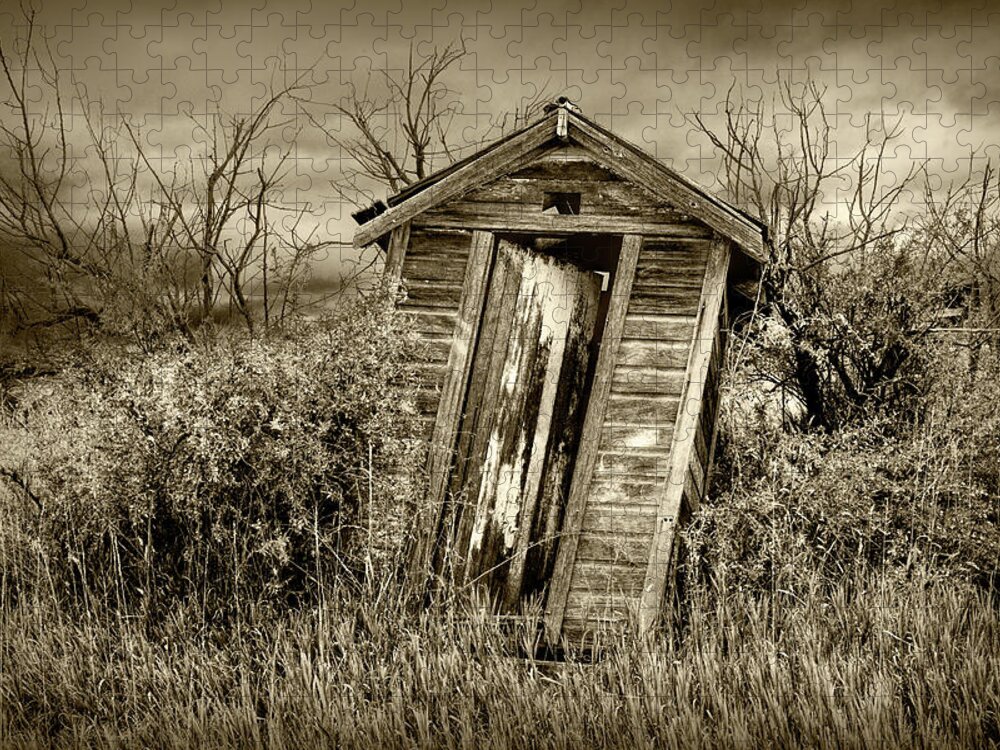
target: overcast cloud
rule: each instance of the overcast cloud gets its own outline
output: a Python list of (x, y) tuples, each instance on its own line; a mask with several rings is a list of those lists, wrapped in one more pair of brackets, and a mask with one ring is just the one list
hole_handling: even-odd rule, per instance
[[(462, 117), (453, 132), (474, 134), (486, 121), (542, 88), (574, 99), (587, 114), (709, 188), (714, 184), (709, 150), (684, 122), (684, 112), (714, 116), (732, 84), (749, 96), (772, 96), (777, 75), (800, 81), (810, 77), (829, 87), (829, 103), (840, 149), (846, 153), (869, 111), (901, 118), (907, 134), (893, 157), (901, 173), (915, 160), (928, 159), (944, 180), (957, 172), (972, 148), (984, 156), (1000, 157), (1000, 16), (970, 6), (906, 3), (898, 10), (883, 10), (873, 3), (841, 2), (766, 3), (764, 8), (722, 2), (700, 9), (690, 2), (533, 3), (526, 9), (513, 2), (388, 2), (367, 0), (342, 4), (311, 1), (178, 3), (167, 11), (140, 4), (74, 0), (40, 4), (53, 54), (66, 75), (110, 112), (121, 111), (139, 123), (154, 155), (169, 161), (198, 147), (187, 115), (209, 112), (217, 98), (229, 112), (245, 111), (269, 86), (307, 68), (313, 98), (332, 102), (346, 94), (348, 81), (363, 82), (369, 71), (402, 66), (411, 42), (421, 51), (465, 37), (470, 54), (451, 83), (461, 92)], [(299, 132), (292, 121), (286, 133), (297, 136), (293, 201), (310, 202), (327, 238), (351, 240), (354, 222), (328, 185), (340, 173), (340, 154), (315, 133)], [(5, 41), (19, 21), (7, 4), (0, 17)]]

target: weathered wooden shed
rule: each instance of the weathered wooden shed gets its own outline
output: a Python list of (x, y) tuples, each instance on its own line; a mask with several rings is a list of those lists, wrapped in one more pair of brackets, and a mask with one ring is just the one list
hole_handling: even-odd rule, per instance
[(382, 243), (387, 249), (386, 275), (401, 285), (402, 305), (426, 344), (421, 401), (428, 443), (426, 509), (412, 563), (418, 576), (442, 575), (487, 589), (499, 613), (518, 615), (527, 597), (543, 608), (547, 637), (579, 639), (592, 629), (633, 616), (645, 632), (655, 624), (670, 586), (676, 528), (704, 496), (714, 448), (718, 377), (732, 292), (756, 288), (765, 230), (758, 221), (716, 198), (559, 100), (540, 120), (404, 190), (361, 217), (354, 244)]

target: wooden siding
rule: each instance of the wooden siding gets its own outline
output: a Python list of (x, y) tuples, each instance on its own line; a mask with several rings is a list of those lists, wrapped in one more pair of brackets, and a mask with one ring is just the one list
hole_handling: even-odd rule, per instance
[[(709, 238), (713, 232), (708, 226), (637, 184), (620, 178), (595, 161), (585, 150), (570, 145), (559, 149), (539, 152), (539, 156), (526, 167), (465, 192), (456, 197), (433, 206), (413, 219), (415, 225), (445, 228), (480, 228), (499, 232), (610, 233), (656, 235), (695, 240)], [(580, 195), (579, 214), (569, 215), (543, 211), (546, 193), (576, 193)], [(661, 308), (679, 295), (684, 297), (684, 290), (676, 287), (659, 293), (650, 290), (647, 311)], [(655, 276), (656, 268), (646, 272)]]
[[(431, 441), (446, 379), (467, 270), (472, 230), (494, 230), (502, 233), (567, 233), (573, 230), (630, 233), (640, 227), (643, 238), (628, 302), (620, 327), (620, 344), (608, 377), (606, 398), (595, 386), (590, 398), (604, 402), (593, 448), (581, 447), (580, 454), (593, 452), (592, 468), (588, 469), (581, 512), (573, 521), (580, 530), (565, 529), (560, 546), (574, 550), (561, 583), (559, 560), (552, 581), (562, 602), (556, 621), (561, 634), (577, 641), (594, 627), (615, 626), (639, 612), (664, 489), (671, 481), (671, 452), (698, 320), (713, 231), (641, 187), (624, 180), (589, 157), (584, 149), (569, 147), (542, 153), (531, 164), (414, 215), (401, 275), (407, 296), (400, 309), (410, 315), (421, 342), (419, 407), (426, 426), (425, 438)], [(715, 335), (703, 409), (697, 420), (682, 500), (686, 509), (696, 507), (702, 497), (711, 460), (722, 340)], [(580, 216), (543, 213), (545, 193), (580, 192)]]
[[(715, 198), (644, 152), (588, 119), (564, 108), (555, 108), (545, 117), (427, 179), (421, 181), (389, 199), (390, 207), (361, 226), (355, 234), (354, 244), (359, 247), (377, 240), (396, 227), (434, 209), (444, 202), (456, 200), (500, 175), (515, 174), (539, 162), (539, 151), (549, 150), (588, 155), (605, 176), (611, 174), (652, 192), (676, 208), (696, 215), (704, 225), (737, 242), (754, 258), (761, 259), (763, 254), (763, 225), (731, 206)], [(554, 231), (622, 231), (623, 227), (608, 228), (600, 222), (587, 223), (586, 216), (550, 216), (551, 222), (528, 224), (532, 227), (547, 226)], [(588, 182), (598, 181), (590, 174), (578, 174), (573, 171), (581, 160), (568, 159), (560, 179), (578, 179)], [(646, 234), (644, 222), (625, 222), (630, 228), (622, 233)], [(504, 224), (499, 226), (479, 225), (480, 229), (509, 231), (513, 226)], [(686, 226), (682, 223), (662, 225), (670, 228)], [(620, 212), (612, 215), (620, 222), (624, 219)]]
[(402, 285), (407, 295), (398, 308), (408, 316), (419, 341), (417, 352), (418, 385), (417, 406), (426, 428), (422, 438), (430, 440), (437, 411), (458, 315), (459, 301), (471, 244), (471, 232), (455, 230), (431, 230), (414, 228), (409, 237), (409, 245), (402, 264)]
[(670, 456), (668, 478), (659, 494), (659, 506), (656, 512), (654, 530), (648, 558), (639, 611), (639, 630), (643, 633), (650, 633), (661, 617), (669, 578), (676, 562), (676, 532), (685, 514), (685, 497), (691, 505), (703, 490), (705, 466), (698, 463), (697, 437), (704, 410), (712, 359), (718, 338), (720, 317), (724, 314), (725, 288), (731, 248), (731, 241), (717, 237), (710, 245), (707, 265), (700, 294), (695, 333), (686, 373)]
[[(680, 241), (664, 238), (646, 238), (640, 255), (615, 369), (577, 551), (563, 625), (563, 634), (577, 640), (588, 630), (621, 621), (638, 611), (658, 506), (658, 497), (669, 476), (671, 444), (689, 358), (711, 240)], [(606, 570), (601, 577), (592, 571)]]

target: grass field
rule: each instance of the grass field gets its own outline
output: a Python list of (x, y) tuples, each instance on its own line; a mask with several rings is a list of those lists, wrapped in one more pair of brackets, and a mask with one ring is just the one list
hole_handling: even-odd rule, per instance
[(1000, 745), (1000, 617), (984, 594), (947, 585), (874, 579), (847, 581), (830, 592), (780, 593), (762, 600), (734, 590), (694, 593), (684, 622), (646, 651), (626, 636), (611, 639), (604, 657), (591, 664), (571, 658), (560, 666), (507, 657), (534, 639), (529, 627), (503, 634), (489, 619), (431, 612), (415, 618), (375, 595), (344, 597), (340, 602), (280, 616), (249, 615), (226, 632), (212, 631), (178, 613), (152, 635), (130, 620), (89, 611), (72, 618), (46, 602), (4, 608), (0, 618), (0, 738), (3, 747), (491, 747), (575, 748), (580, 747), (986, 747)]

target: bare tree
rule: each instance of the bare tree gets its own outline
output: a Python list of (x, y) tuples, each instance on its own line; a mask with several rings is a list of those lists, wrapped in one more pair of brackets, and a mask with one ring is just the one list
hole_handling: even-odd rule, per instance
[[(714, 128), (699, 114), (690, 115), (694, 126), (709, 139), (721, 158), (720, 176), (729, 199), (759, 216), (768, 225), (767, 264), (762, 280), (763, 310), (782, 326), (785, 362), (760, 368), (760, 375), (799, 399), (807, 423), (827, 429), (850, 419), (853, 413), (900, 399), (920, 386), (911, 377), (917, 345), (935, 327), (934, 302), (942, 293), (941, 254), (909, 227), (906, 197), (921, 190), (924, 165), (912, 164), (902, 175), (891, 168), (888, 158), (903, 135), (902, 127), (879, 116), (867, 116), (861, 145), (845, 156), (836, 152), (833, 132), (824, 103), (824, 90), (812, 82), (797, 86), (784, 81), (772, 104), (727, 95), (723, 128)], [(886, 283), (885, 274), (903, 274), (896, 284)]]
[[(340, 177), (333, 187), (341, 197), (353, 202), (370, 193), (373, 186), (388, 188), (392, 193), (427, 176), (436, 168), (443, 167), (489, 140), (529, 121), (541, 113), (547, 97), (547, 85), (539, 88), (513, 112), (505, 112), (493, 117), (471, 142), (457, 143), (451, 128), (461, 112), (460, 96), (447, 82), (449, 75), (468, 54), (464, 39), (436, 48), (426, 55), (417, 54), (411, 44), (405, 65), (399, 70), (382, 70), (375, 80), (369, 78), (361, 85), (351, 82), (347, 96), (340, 102), (325, 107), (349, 126), (344, 129), (332, 129), (319, 115), (310, 115), (313, 122), (347, 158)], [(307, 109), (318, 108), (313, 102)]]
[(988, 344), (995, 346), (1000, 342), (1000, 179), (991, 161), (987, 160), (980, 169), (976, 168), (977, 157), (974, 153), (969, 156), (968, 172), (960, 182), (951, 184), (937, 193), (927, 188), (924, 200), (928, 210), (921, 229), (928, 243), (940, 249), (962, 271), (955, 288), (968, 315), (970, 343), (974, 350)]
[[(50, 329), (73, 324), (129, 333), (141, 341), (175, 330), (189, 335), (226, 303), (252, 333), (258, 321), (269, 326), (291, 312), (299, 288), (309, 272), (309, 259), (326, 247), (309, 228), (308, 208), (284, 202), (280, 191), (288, 174), (289, 145), (276, 134), (289, 123), (277, 117), (280, 104), (302, 93), (299, 81), (278, 89), (244, 116), (228, 116), (219, 109), (203, 121), (191, 118), (193, 128), (204, 135), (205, 151), (166, 173), (155, 166), (142, 137), (126, 115), (110, 114), (78, 93), (70, 97), (49, 50), (39, 42), (35, 14), (27, 12), (24, 35), (9, 49), (0, 45), (0, 65), (6, 110), (0, 117), (0, 238), (7, 247), (2, 310), (19, 328)], [(71, 139), (65, 102), (77, 107), (86, 126), (84, 140)], [(32, 86), (41, 86), (46, 94), (39, 105), (30, 94)], [(253, 299), (262, 291), (263, 306)]]

